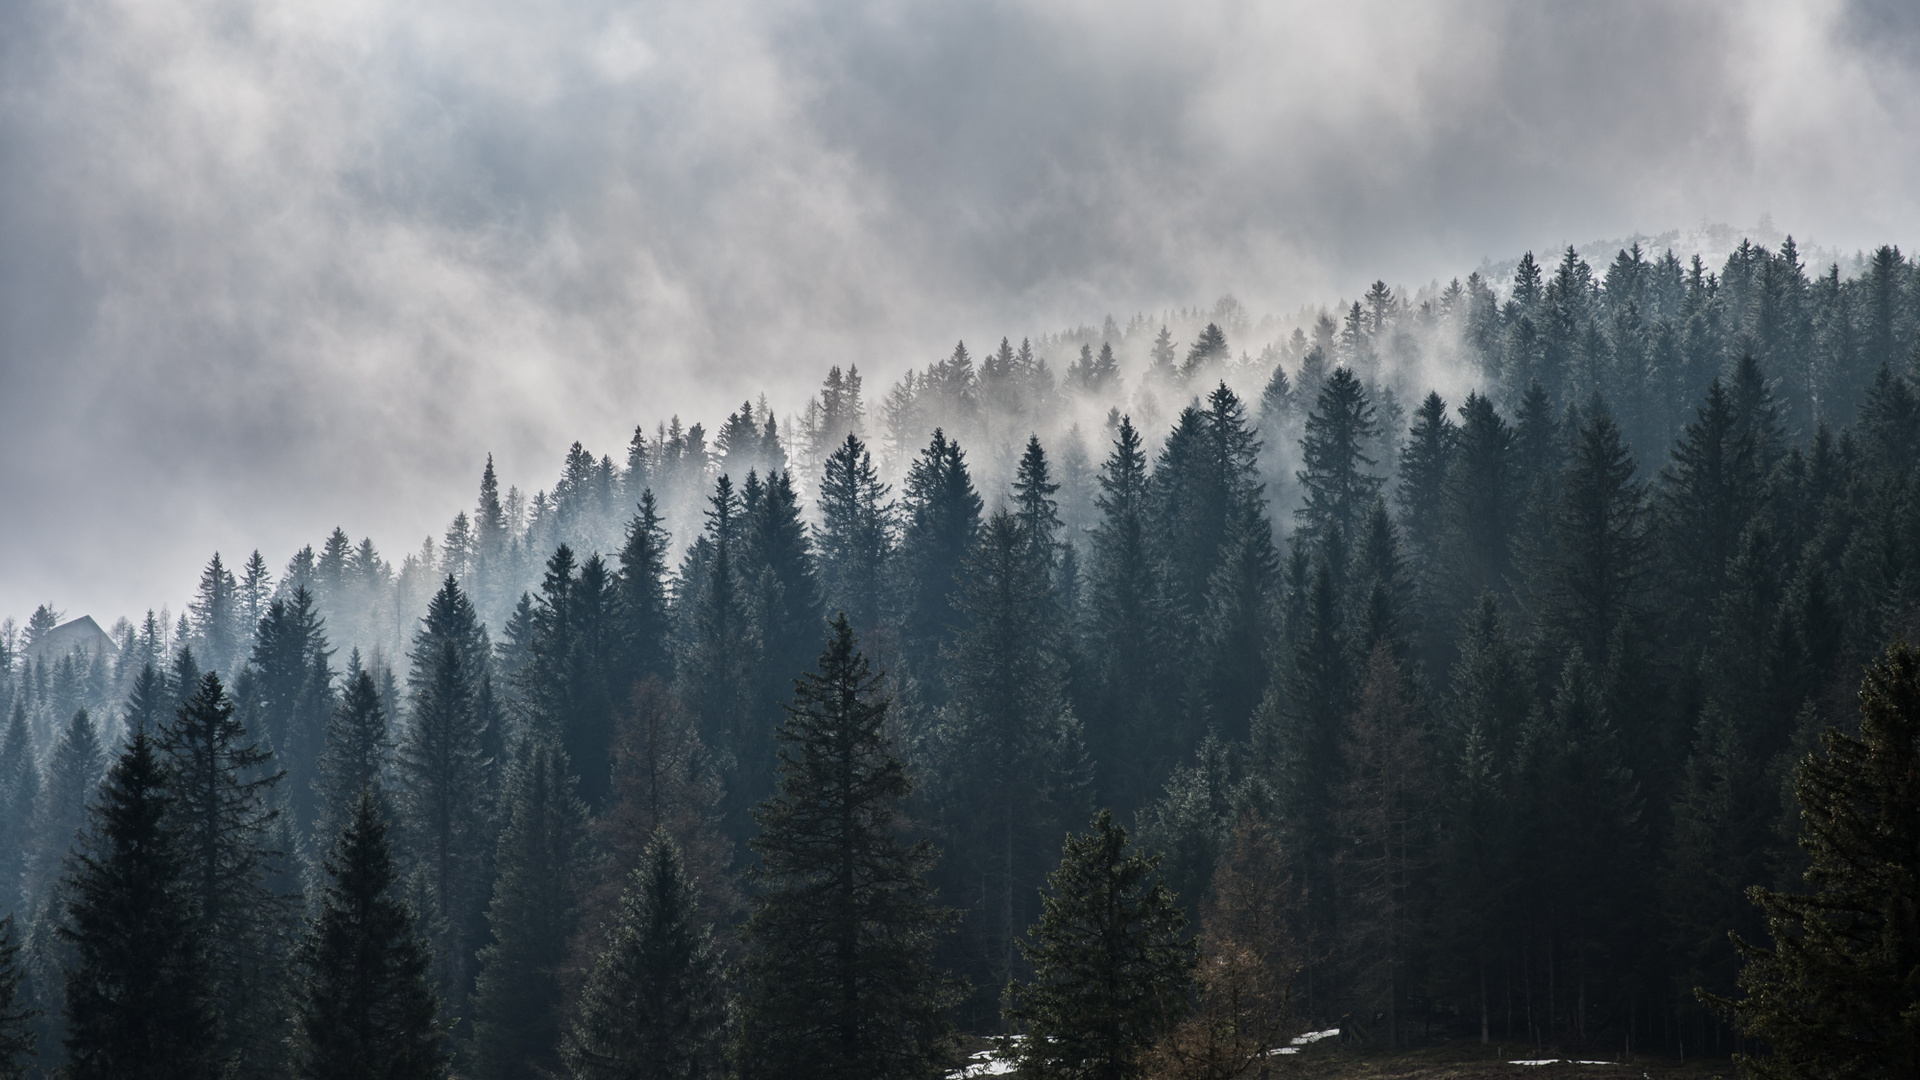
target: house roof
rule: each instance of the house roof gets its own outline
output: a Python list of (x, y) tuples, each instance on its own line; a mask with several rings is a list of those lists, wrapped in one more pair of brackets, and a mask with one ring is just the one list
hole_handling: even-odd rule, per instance
[(118, 645), (91, 617), (84, 615), (48, 630), (25, 654), (30, 659), (57, 657), (77, 650), (93, 653), (106, 652), (109, 656), (118, 652)]

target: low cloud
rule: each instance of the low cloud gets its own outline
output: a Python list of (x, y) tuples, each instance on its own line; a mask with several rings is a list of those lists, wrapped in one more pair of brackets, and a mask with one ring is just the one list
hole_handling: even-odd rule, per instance
[(616, 455), (635, 422), (718, 415), (762, 389), (790, 410), (830, 363), (855, 363), (882, 380), (968, 340), (1028, 333), (1235, 293), (1258, 313), (1353, 295), (1375, 276), (1415, 285), (1534, 247), (1767, 214), (1800, 239), (1842, 249), (1915, 237), (1920, 19), (1896, 3), (1235, 3), (590, 2), (385, 4), (150, 0), (9, 0), (0, 73), (0, 611), (21, 615), (41, 600), (106, 617), (183, 599), (207, 554), (261, 548), (274, 564), (337, 524), (403, 551), (467, 503), (484, 453), (495, 452), (509, 481), (542, 487), (573, 438)]

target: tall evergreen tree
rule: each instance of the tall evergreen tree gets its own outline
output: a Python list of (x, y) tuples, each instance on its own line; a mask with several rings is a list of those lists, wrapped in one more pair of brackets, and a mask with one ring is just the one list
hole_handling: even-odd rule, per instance
[(754, 718), (754, 699), (763, 646), (750, 608), (751, 590), (746, 575), (743, 509), (728, 477), (722, 476), (716, 483), (707, 514), (707, 529), (686, 556), (681, 575), (683, 642), (677, 689), (699, 724), (704, 736), (718, 750), (727, 782), (726, 824), (736, 840), (749, 834), (752, 803), (747, 794), (758, 787), (764, 739)]
[(1140, 436), (1128, 417), (1121, 417), (1111, 453), (1099, 475), (1101, 521), (1093, 528), (1085, 634), (1090, 676), (1084, 702), (1087, 745), (1095, 764), (1098, 797), (1126, 811), (1136, 807), (1178, 754), (1172, 731), (1157, 723), (1167, 703), (1162, 693), (1167, 681), (1159, 677), (1164, 653), (1160, 583), (1149, 535), (1149, 495), (1147, 465)]
[(212, 983), (201, 930), (186, 881), (187, 866), (173, 830), (163, 769), (147, 733), (136, 731), (110, 772), (89, 815), (88, 834), (71, 864), (65, 922), (57, 932), (74, 953), (65, 981), (66, 1075), (82, 1080), (208, 1080), (218, 1075)]
[(1302, 532), (1322, 544), (1332, 535), (1352, 537), (1360, 519), (1382, 486), (1382, 479), (1371, 471), (1376, 462), (1365, 451), (1377, 435), (1376, 411), (1359, 379), (1347, 367), (1335, 368), (1320, 391), (1306, 422), (1306, 435), (1301, 444), (1304, 467), (1297, 475), (1305, 499), (1295, 513)]
[(1603, 408), (1581, 426), (1553, 517), (1554, 560), (1543, 569), (1545, 606), (1540, 617), (1546, 627), (1602, 665), (1608, 658), (1615, 629), (1622, 621), (1642, 618), (1649, 546), (1644, 487), (1635, 478), (1635, 462), (1611, 417)]
[(652, 675), (665, 679), (671, 675), (671, 627), (668, 600), (667, 559), (672, 540), (664, 527), (652, 490), (643, 491), (637, 512), (627, 525), (625, 542), (619, 554), (620, 568), (614, 580), (618, 617), (618, 667), (610, 687), (620, 701), (633, 685)]
[(1143, 1074), (1149, 1049), (1184, 1016), (1195, 956), (1194, 942), (1185, 935), (1186, 919), (1171, 891), (1154, 879), (1158, 858), (1127, 851), (1127, 834), (1103, 809), (1086, 835), (1068, 835), (1058, 869), (1048, 875), (1049, 890), (1040, 919), (1020, 946), (1034, 969), (1032, 980), (1008, 987), (1007, 1020), (1025, 1035), (1017, 1050), (1022, 1072), (1039, 1078), (1073, 1077), (1091, 1080), (1131, 1080)]
[(571, 771), (563, 750), (551, 742), (535, 741), (521, 747), (510, 782), (508, 817), (495, 861), (497, 872), (487, 918), (492, 940), (479, 954), (479, 972), (474, 999), (474, 1074), (484, 1078), (535, 1078), (558, 1070), (564, 989), (561, 974), (578, 921), (586, 812), (574, 793)]
[(0, 909), (11, 911), (23, 909), (27, 874), (30, 868), (35, 835), (32, 830), (40, 788), (40, 776), (34, 759), (33, 736), (28, 724), (24, 695), (16, 696), (4, 737), (0, 739), (0, 801), (0, 855)]
[(169, 812), (185, 870), (183, 883), (197, 924), (197, 935), (206, 945), (217, 1030), (214, 1052), (224, 1071), (242, 1077), (284, 1075), (283, 1051), (289, 1034), (284, 1022), (285, 957), (292, 927), (290, 897), (275, 895), (268, 884), (286, 855), (269, 847), (277, 812), (269, 803), (270, 793), (285, 774), (271, 768), (272, 756), (252, 741), (236, 717), (235, 706), (215, 672), (207, 672), (195, 693), (159, 732), (158, 743), (171, 805)]
[(35, 809), (32, 830), (36, 844), (26, 889), (29, 899), (36, 904), (59, 877), (67, 854), (87, 820), (87, 808), (107, 761), (95, 725), (84, 708), (73, 714), (49, 760), (38, 804)]
[(33, 1006), (25, 983), (27, 972), (21, 953), (21, 942), (14, 915), (10, 913), (0, 920), (0, 1080), (27, 1080), (32, 1074), (38, 1039), (32, 1023), (40, 1011)]
[(760, 888), (749, 923), (735, 1067), (741, 1077), (941, 1077), (955, 1058), (955, 1038), (945, 1010), (953, 998), (952, 982), (933, 965), (934, 949), (952, 914), (935, 906), (925, 875), (935, 855), (930, 844), (903, 845), (893, 828), (898, 805), (910, 792), (910, 780), (890, 745), (887, 698), (855, 642), (850, 623), (836, 617), (816, 672), (801, 677), (787, 721), (780, 731), (780, 790), (756, 813), (762, 831), (752, 844), (763, 863), (752, 874)]
[(818, 494), (819, 523), (814, 530), (814, 546), (817, 551), (827, 612), (845, 611), (859, 632), (870, 633), (877, 625), (883, 605), (881, 587), (892, 546), (892, 519), (888, 485), (881, 483), (865, 445), (852, 435), (827, 459)]
[(923, 679), (932, 674), (940, 648), (951, 641), (962, 619), (952, 600), (960, 586), (964, 562), (979, 530), (982, 502), (973, 485), (962, 449), (937, 428), (931, 441), (911, 465), (904, 490), (906, 517), (896, 568), (902, 576), (900, 600), (904, 653), (917, 676)]
[(747, 607), (761, 646), (760, 670), (752, 691), (753, 719), (741, 735), (741, 799), (756, 804), (771, 792), (776, 762), (772, 735), (796, 674), (806, 669), (823, 625), (820, 585), (806, 528), (801, 519), (799, 502), (788, 473), (770, 476), (756, 497), (747, 501), (742, 550), (743, 579), (747, 587)]
[(473, 688), (457, 639), (448, 638), (423, 647), (434, 652), (413, 657), (419, 678), (412, 690), (409, 726), (397, 752), (399, 809), (411, 860), (429, 885), (434, 915), (442, 930), (434, 942), (437, 989), (451, 1009), (460, 1009), (472, 976), (471, 957), (480, 940), (491, 807), (487, 805), (487, 764), (482, 751), (482, 731), (474, 700)]
[(346, 826), (363, 789), (381, 790), (388, 784), (393, 762), (393, 747), (386, 712), (372, 673), (350, 665), (349, 676), (342, 700), (329, 721), (325, 751), (318, 768), (318, 782), (321, 799), (320, 835), (338, 837)]
[(1445, 401), (1435, 392), (1430, 392), (1415, 413), (1415, 419), (1401, 452), (1397, 498), (1400, 509), (1400, 522), (1417, 572), (1424, 570), (1437, 554), (1440, 541), (1444, 506), (1444, 486), (1460, 434), (1447, 414)]
[(968, 623), (949, 653), (946, 668), (950, 700), (934, 737), (940, 787), (936, 796), (958, 857), (942, 875), (969, 882), (977, 901), (967, 909), (964, 943), (977, 990), (1005, 983), (1016, 971), (1015, 941), (1045, 872), (1046, 848), (1082, 807), (1087, 769), (1079, 725), (1067, 698), (1067, 675), (1055, 637), (1058, 631), (1047, 574), (1019, 520), (1002, 511), (989, 520), (968, 562), (960, 604)]
[(436, 1080), (444, 1075), (448, 1058), (436, 1014), (440, 1010), (428, 976), (432, 960), (426, 944), (414, 931), (414, 914), (397, 894), (397, 876), (380, 802), (373, 788), (366, 788), (354, 805), (351, 818), (323, 863), (326, 878), (318, 909), (298, 950), (298, 963), (304, 975), (298, 1012), (298, 1074), (306, 1080), (335, 1080), (342, 1077), (373, 1077), (382, 1080)]
[(1800, 763), (1794, 784), (1809, 865), (1803, 877), (1809, 892), (1774, 891), (1755, 884), (1748, 893), (1765, 917), (1772, 948), (1735, 940), (1744, 961), (1738, 1003), (1705, 995), (1709, 1002), (1728, 1012), (1742, 1031), (1765, 1044), (1772, 1053), (1738, 1057), (1744, 1072), (1766, 1078), (1845, 1076), (1895, 1077), (1920, 1071), (1920, 1014), (1914, 1007), (1913, 973), (1920, 968), (1920, 922), (1916, 922), (1914, 898), (1920, 891), (1920, 651), (1899, 643), (1868, 669), (1861, 688), (1859, 735), (1829, 728), (1821, 737), (1821, 750)]
[[(318, 798), (313, 786), (324, 745), (325, 728), (333, 707), (331, 653), (315, 595), (302, 586), (295, 586), (290, 596), (272, 601), (258, 628), (250, 664), (252, 677), (244, 686), (236, 681), (234, 689), (243, 724), (287, 767), (287, 795), (297, 829), (310, 836), (318, 816)], [(176, 682), (175, 691), (184, 700), (198, 685), (198, 672), (192, 684)]]
[(576, 1017), (568, 1027), (561, 1053), (569, 1080), (716, 1080), (725, 1075), (725, 1032), (727, 1013), (720, 960), (710, 924), (700, 924), (697, 891), (676, 844), (664, 828), (655, 830), (620, 899), (619, 913), (583, 987)]

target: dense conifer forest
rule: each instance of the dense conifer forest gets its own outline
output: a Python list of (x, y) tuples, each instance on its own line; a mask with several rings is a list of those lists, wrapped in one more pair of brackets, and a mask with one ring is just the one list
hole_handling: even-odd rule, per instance
[[(1803, 822), (1835, 821), (1876, 775), (1867, 746), (1912, 744), (1920, 663), (1887, 647), (1920, 631), (1920, 268), (1894, 248), (1809, 268), (1790, 239), (1773, 250), (1743, 243), (1719, 265), (1631, 246), (1598, 268), (1574, 252), (1405, 294), (1380, 283), (1343, 307), (1256, 322), (1235, 302), (953, 351), (876, 393), (848, 366), (791, 416), (750, 400), (711, 428), (672, 416), (607, 453), (574, 444), (552, 486), (528, 494), (483, 463), (475, 501), (438, 536), (396, 558), (340, 529), (288, 558), (224, 551), (206, 562), (194, 602), (75, 639), (52, 602), (0, 637), (0, 1077), (65, 1066), (73, 1077), (935, 1077), (959, 1066), (962, 1036), (1025, 1033), (1014, 1059), (1035, 1076), (1233, 1077), (1306, 1030), (1386, 1048), (1449, 1037), (1551, 1050), (1719, 1056), (1801, 1046), (1762, 998), (1800, 969), (1764, 948), (1848, 862), (1830, 828), (1803, 846)], [(1876, 1006), (1863, 989), (1849, 1020), (1873, 1044)]]

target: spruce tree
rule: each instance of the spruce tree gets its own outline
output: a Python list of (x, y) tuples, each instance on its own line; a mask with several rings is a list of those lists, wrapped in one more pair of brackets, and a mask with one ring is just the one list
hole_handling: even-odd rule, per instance
[(1156, 722), (1167, 704), (1163, 692), (1168, 680), (1159, 677), (1165, 653), (1158, 568), (1150, 542), (1147, 465), (1140, 436), (1128, 417), (1120, 418), (1112, 451), (1100, 471), (1097, 501), (1102, 518), (1093, 530), (1086, 610), (1085, 638), (1090, 675), (1084, 695), (1087, 746), (1095, 763), (1096, 792), (1103, 801), (1127, 813), (1150, 795), (1152, 782), (1165, 772), (1177, 755), (1174, 732)]
[(345, 692), (328, 725), (325, 751), (319, 765), (317, 782), (321, 800), (320, 835), (337, 837), (346, 826), (363, 789), (381, 789), (387, 782), (392, 763), (393, 748), (387, 715), (371, 672), (350, 665)]
[(1514, 536), (1525, 495), (1514, 434), (1487, 397), (1471, 393), (1460, 409), (1461, 420), (1455, 457), (1442, 487), (1442, 533), (1438, 561), (1422, 579), (1434, 602), (1433, 618), (1438, 626), (1450, 626), (1489, 592), (1502, 597), (1512, 595)]
[(1009, 985), (1005, 1013), (1009, 1024), (1023, 1035), (1017, 1054), (1023, 1074), (1036, 1077), (1130, 1080), (1143, 1075), (1149, 1050), (1184, 1017), (1196, 952), (1176, 897), (1156, 878), (1157, 858), (1127, 851), (1127, 833), (1104, 809), (1094, 819), (1089, 834), (1067, 836), (1059, 868), (1050, 873), (1041, 918), (1019, 945), (1033, 968), (1032, 980)]
[(814, 532), (814, 545), (818, 555), (826, 612), (846, 612), (858, 632), (870, 633), (877, 624), (882, 608), (882, 584), (892, 545), (892, 512), (888, 485), (881, 483), (866, 447), (853, 435), (826, 460), (817, 502), (820, 521)]
[(1332, 534), (1350, 538), (1383, 482), (1372, 470), (1375, 462), (1365, 451), (1377, 435), (1376, 411), (1359, 379), (1343, 366), (1330, 373), (1306, 422), (1306, 433), (1301, 445), (1304, 468), (1296, 474), (1305, 498), (1295, 513), (1303, 534), (1324, 545)]
[(806, 669), (824, 624), (820, 586), (806, 525), (801, 521), (799, 501), (788, 473), (772, 475), (747, 507), (741, 555), (747, 605), (760, 647), (761, 668), (753, 690), (751, 726), (742, 731), (740, 753), (742, 760), (740, 799), (755, 804), (771, 792), (775, 763), (772, 733), (791, 690), (794, 675)]
[(748, 794), (759, 786), (765, 740), (753, 710), (763, 647), (750, 609), (751, 589), (746, 574), (743, 509), (728, 477), (722, 476), (716, 483), (707, 514), (707, 528), (684, 560), (678, 591), (687, 598), (679, 604), (683, 626), (677, 690), (724, 761), (727, 782), (726, 822), (736, 840), (750, 834), (752, 802)]
[(962, 620), (951, 600), (959, 588), (965, 560), (979, 530), (982, 502), (973, 485), (962, 449), (937, 428), (929, 444), (910, 466), (905, 487), (906, 520), (896, 565), (900, 577), (903, 648), (916, 676), (926, 681), (932, 673), (940, 648), (951, 641)]
[(1602, 408), (1581, 426), (1553, 516), (1553, 558), (1541, 569), (1544, 577), (1542, 623), (1563, 642), (1581, 648), (1594, 663), (1604, 665), (1610, 655), (1611, 639), (1619, 622), (1643, 618), (1649, 549), (1644, 486), (1635, 479), (1636, 464), (1611, 416)]
[(1417, 571), (1423, 571), (1437, 554), (1443, 521), (1444, 487), (1460, 432), (1447, 415), (1445, 401), (1435, 392), (1430, 392), (1418, 409), (1401, 452), (1397, 498), (1400, 509), (1400, 522)]
[(26, 891), (31, 902), (37, 903), (60, 875), (63, 862), (87, 819), (88, 803), (98, 785), (106, 760), (97, 730), (86, 709), (75, 711), (49, 761), (33, 820), (32, 832), (35, 844)]
[[(318, 815), (318, 798), (314, 788), (318, 763), (323, 752), (326, 725), (333, 708), (331, 653), (315, 595), (298, 585), (288, 598), (272, 601), (258, 628), (249, 667), (254, 672), (250, 687), (234, 686), (244, 724), (287, 768), (287, 797), (299, 832), (310, 836)], [(198, 688), (198, 672), (192, 685), (176, 683), (175, 690), (184, 699)]]
[(664, 828), (654, 830), (620, 900), (618, 914), (582, 988), (577, 1014), (569, 1026), (560, 1053), (569, 1080), (716, 1080), (726, 1074), (725, 1033), (727, 1014), (721, 963), (710, 924), (702, 924), (696, 889), (679, 850)]
[(482, 753), (482, 731), (458, 641), (448, 638), (439, 643), (435, 656), (414, 655), (419, 680), (413, 688), (410, 723), (397, 754), (400, 812), (410, 860), (431, 886), (432, 916), (440, 921), (442, 933), (433, 943), (439, 993), (457, 1009), (471, 978), (470, 957), (480, 938), (491, 808), (487, 804), (487, 763)]
[(171, 804), (169, 813), (185, 869), (184, 882), (200, 937), (206, 944), (217, 1029), (214, 1053), (224, 1069), (240, 1077), (283, 1075), (285, 959), (291, 922), (290, 898), (273, 894), (267, 883), (287, 855), (269, 846), (277, 812), (269, 803), (270, 793), (285, 774), (271, 768), (272, 756), (250, 740), (217, 673), (205, 673), (196, 692), (160, 731), (157, 741)]
[(934, 949), (952, 914), (936, 906), (925, 876), (935, 856), (930, 843), (903, 844), (892, 823), (912, 785), (890, 742), (887, 698), (856, 643), (848, 620), (836, 617), (817, 670), (798, 679), (794, 702), (780, 731), (779, 790), (755, 814), (762, 830), (752, 845), (762, 862), (752, 875), (758, 890), (748, 924), (735, 1067), (744, 1079), (812, 1077), (854, 1080), (942, 1076), (954, 1059), (955, 1039), (944, 1009), (953, 1001), (953, 983), (933, 966)]
[(611, 688), (619, 695), (650, 675), (665, 678), (671, 675), (671, 627), (668, 601), (667, 560), (672, 540), (664, 528), (652, 490), (643, 491), (636, 514), (628, 523), (615, 586), (618, 617), (618, 668)]
[(74, 954), (65, 978), (66, 1075), (78, 1080), (211, 1080), (220, 1073), (215, 1051), (214, 988), (201, 929), (186, 878), (187, 865), (175, 834), (164, 771), (148, 734), (137, 730), (112, 768), (89, 815), (88, 834), (73, 859), (67, 885), (66, 921), (56, 932)]
[(955, 860), (942, 870), (943, 881), (968, 882), (977, 899), (968, 907), (964, 941), (977, 992), (1003, 984), (1016, 972), (1015, 937), (1033, 915), (1032, 906), (1046, 871), (1046, 848), (1083, 809), (1088, 770), (1078, 721), (1067, 697), (1067, 667), (1061, 660), (1046, 564), (1038, 558), (1018, 519), (1002, 511), (988, 521), (968, 562), (959, 604), (968, 622), (948, 654), (946, 670), (950, 699), (930, 746), (939, 776), (935, 801), (955, 846)]
[(37, 1047), (37, 1039), (33, 1023), (39, 1012), (33, 1005), (26, 984), (27, 972), (21, 953), (21, 942), (14, 915), (10, 913), (0, 920), (0, 1080), (26, 1080), (32, 1073)]
[(448, 1058), (436, 1016), (439, 1007), (428, 976), (432, 960), (425, 941), (414, 930), (415, 917), (396, 890), (397, 877), (379, 798), (371, 786), (355, 801), (350, 819), (322, 864), (326, 875), (317, 910), (296, 956), (303, 975), (298, 1012), (298, 1074), (307, 1080), (336, 1080), (343, 1077), (375, 1077), (381, 1080), (437, 1080), (444, 1075)]
[(0, 854), (0, 909), (12, 911), (24, 908), (24, 891), (31, 858), (35, 808), (39, 801), (40, 777), (34, 758), (33, 739), (22, 694), (16, 696), (4, 737), (0, 739), (0, 801)]
[(496, 875), (487, 920), (492, 940), (481, 952), (474, 1001), (474, 1075), (495, 1080), (544, 1076), (558, 1069), (564, 967), (578, 919), (586, 812), (576, 795), (565, 751), (549, 741), (534, 741), (522, 747), (510, 778), (508, 816), (495, 859)]
[(1857, 735), (1830, 728), (1821, 735), (1821, 749), (1800, 762), (1794, 784), (1808, 865), (1804, 892), (1775, 891), (1756, 884), (1747, 893), (1764, 914), (1772, 948), (1734, 939), (1743, 959), (1738, 1002), (1701, 994), (1708, 1003), (1726, 1012), (1745, 1034), (1764, 1043), (1770, 1053), (1737, 1058), (1744, 1072), (1766, 1078), (1911, 1076), (1920, 1070), (1920, 1009), (1915, 1008), (1914, 973), (1920, 970), (1920, 923), (1915, 920), (1915, 897), (1920, 895), (1920, 691), (1920, 650), (1901, 642), (1868, 668), (1860, 692), (1860, 727)]

